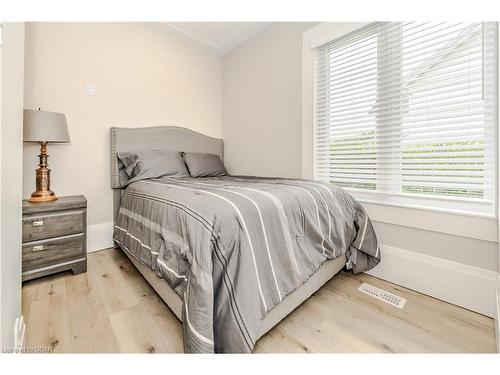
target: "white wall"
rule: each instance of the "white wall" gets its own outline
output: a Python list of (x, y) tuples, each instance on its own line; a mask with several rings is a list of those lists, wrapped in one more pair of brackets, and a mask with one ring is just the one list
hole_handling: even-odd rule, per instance
[(1, 197), (0, 232), (0, 314), (1, 348), (14, 348), (14, 329), (15, 321), (21, 314), (21, 234), (22, 148), (22, 128), (24, 53), (24, 23), (5, 23), (2, 32), (3, 47), (0, 47), (1, 61), (0, 84), (1, 82), (0, 103), (1, 124), (0, 129), (0, 193)]
[[(26, 31), (25, 108), (40, 108), (66, 114), (71, 140), (70, 144), (48, 146), (52, 190), (58, 195), (84, 194), (88, 201), (88, 223), (91, 228), (108, 228), (107, 223), (112, 221), (112, 191), (110, 187), (109, 147), (109, 127), (114, 126), (137, 127), (142, 126), (175, 125), (186, 127), (214, 137), (221, 137), (221, 99), (220, 91), (221, 69), (220, 58), (188, 42), (170, 35), (160, 25), (137, 23), (27, 23)], [(24, 149), (23, 182), (23, 197), (29, 197), (35, 186), (35, 171), (39, 145), (25, 144)], [(85, 96), (85, 83), (95, 84), (96, 93), (95, 97)], [(95, 240), (89, 238), (90, 248)], [(94, 236), (91, 229), (89, 237)]]
[(267, 176), (301, 177), (301, 106), (302, 84), (301, 80), (302, 64), (302, 32), (312, 27), (315, 23), (274, 23), (255, 36), (224, 56), (222, 64), (222, 133), (225, 144), (225, 161), (230, 173)]

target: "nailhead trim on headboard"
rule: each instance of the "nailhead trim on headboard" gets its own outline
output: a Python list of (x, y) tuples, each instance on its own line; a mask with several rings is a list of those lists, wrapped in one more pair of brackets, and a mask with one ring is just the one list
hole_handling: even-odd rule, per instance
[[(185, 149), (180, 149), (182, 145), (169, 146), (174, 147), (173, 151), (208, 152), (219, 154), (223, 161), (223, 143), (222, 139), (214, 138), (192, 130), (175, 126), (159, 126), (157, 127), (129, 128), (110, 127), (111, 166), (111, 187), (114, 189), (121, 189), (118, 170), (117, 151), (117, 138), (122, 135), (124, 142), (133, 144), (136, 139), (138, 144), (134, 144), (129, 150), (150, 149), (147, 137), (139, 136), (149, 133), (156, 133), (149, 141), (153, 143), (159, 139), (164, 139), (175, 138), (185, 144)], [(159, 149), (163, 147), (167, 150), (170, 148), (166, 141), (164, 145), (157, 145), (152, 149)], [(119, 151), (126, 151), (121, 146)]]
[[(202, 152), (214, 153), (219, 155), (224, 161), (223, 146), (223, 140), (221, 139), (210, 137), (192, 130), (180, 127), (172, 126), (160, 126), (156, 127), (130, 128), (110, 127), (111, 169), (111, 186), (113, 189), (113, 199), (114, 219), (116, 219), (121, 202), (122, 189), (119, 179), (118, 161), (116, 155), (118, 151), (129, 151), (151, 149), (161, 149), (173, 151)], [(127, 143), (126, 147), (119, 143)], [(154, 133), (154, 136), (149, 134)]]

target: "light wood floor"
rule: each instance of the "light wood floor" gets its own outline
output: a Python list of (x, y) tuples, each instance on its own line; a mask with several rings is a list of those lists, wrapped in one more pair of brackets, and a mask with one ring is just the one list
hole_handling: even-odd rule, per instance
[[(341, 272), (271, 331), (258, 341), (255, 352), (477, 352), (495, 352), (494, 321), (489, 318), (364, 274), (354, 276)], [(181, 324), (151, 288), (122, 252), (113, 248), (89, 254), (87, 273), (74, 276), (69, 272), (28, 282), (23, 285), (23, 314), (27, 323), (25, 342), (28, 347), (52, 347), (54, 352), (78, 353), (103, 352), (165, 353), (182, 352)], [(407, 303), (403, 311), (361, 293), (357, 289), (362, 282), (368, 282), (406, 298)]]

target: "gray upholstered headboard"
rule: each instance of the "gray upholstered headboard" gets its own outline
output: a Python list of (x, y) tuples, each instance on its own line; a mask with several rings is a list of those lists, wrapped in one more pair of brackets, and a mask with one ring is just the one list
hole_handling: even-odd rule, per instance
[(223, 161), (223, 143), (222, 139), (213, 138), (185, 128), (172, 126), (159, 126), (160, 127), (124, 128), (113, 127), (110, 129), (111, 163), (111, 186), (114, 190), (114, 218), (116, 218), (121, 200), (121, 186), (119, 180), (119, 170), (117, 156), (117, 152), (126, 151), (149, 150), (160, 150), (194, 152), (200, 152), (218, 154)]

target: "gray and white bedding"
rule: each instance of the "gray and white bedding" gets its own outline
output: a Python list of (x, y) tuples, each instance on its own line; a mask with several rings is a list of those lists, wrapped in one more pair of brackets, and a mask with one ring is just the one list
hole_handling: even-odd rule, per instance
[(169, 177), (140, 181), (131, 184), (123, 192), (122, 203), (115, 223), (114, 240), (126, 251), (150, 267), (172, 287), (183, 300), (184, 352), (251, 352), (259, 333), (261, 322), (268, 312), (288, 295), (308, 280), (324, 262), (345, 254), (355, 273), (371, 269), (381, 260), (374, 229), (362, 206), (345, 190), (334, 185), (307, 180), (225, 176), (211, 178)]

